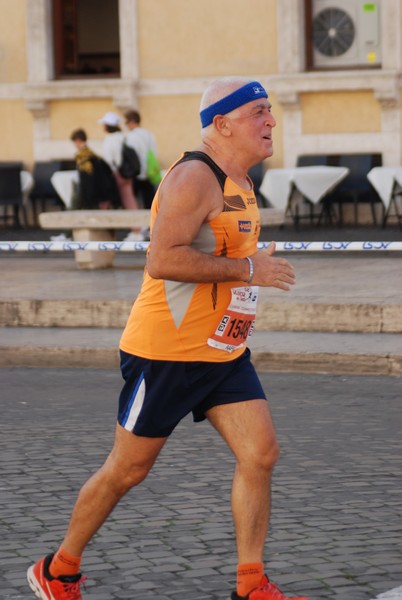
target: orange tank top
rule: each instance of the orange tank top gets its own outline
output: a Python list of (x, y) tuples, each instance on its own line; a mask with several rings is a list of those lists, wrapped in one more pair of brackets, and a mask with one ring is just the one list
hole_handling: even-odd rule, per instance
[[(223, 362), (235, 359), (244, 352), (247, 336), (254, 326), (255, 310), (258, 288), (239, 281), (212, 283), (185, 283), (151, 278), (145, 268), (141, 290), (133, 306), (120, 342), (120, 348), (125, 352), (153, 360)], [(223, 210), (215, 219), (202, 225), (191, 245), (201, 251), (217, 256), (243, 258), (256, 252), (260, 229), (260, 217), (253, 190), (244, 190), (222, 172), (216, 163), (202, 152), (187, 152), (175, 163), (168, 172), (178, 164), (187, 160), (202, 160), (212, 168), (221, 186), (223, 193)], [(151, 208), (151, 245), (153, 224), (158, 212), (158, 192)]]

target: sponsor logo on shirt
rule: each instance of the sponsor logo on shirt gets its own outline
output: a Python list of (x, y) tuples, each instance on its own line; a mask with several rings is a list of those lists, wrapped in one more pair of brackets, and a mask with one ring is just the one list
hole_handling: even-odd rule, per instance
[(255, 291), (252, 286), (248, 287), (236, 288), (232, 289), (233, 296), (235, 301), (240, 302), (257, 302), (258, 295)]
[(250, 233), (251, 231), (252, 225), (251, 221), (249, 221), (239, 220), (238, 223), (239, 228), (239, 232), (244, 233)]

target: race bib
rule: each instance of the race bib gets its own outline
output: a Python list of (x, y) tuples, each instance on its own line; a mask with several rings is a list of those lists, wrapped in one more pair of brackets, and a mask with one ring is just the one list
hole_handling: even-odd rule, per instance
[(254, 329), (259, 286), (249, 286), (247, 287), (239, 287), (231, 289), (231, 301), (224, 314), (218, 326), (212, 336), (208, 338), (207, 342), (209, 346), (229, 352), (243, 347), (248, 337), (252, 335)]

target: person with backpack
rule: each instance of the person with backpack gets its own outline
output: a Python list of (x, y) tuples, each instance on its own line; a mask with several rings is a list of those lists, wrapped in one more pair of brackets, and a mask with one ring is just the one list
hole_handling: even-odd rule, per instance
[(122, 155), (123, 145), (125, 141), (125, 136), (119, 125), (120, 119), (118, 115), (112, 112), (108, 112), (97, 122), (102, 124), (106, 133), (102, 146), (102, 157), (108, 163), (114, 174), (119, 190), (121, 199), (121, 203), (124, 208), (133, 210), (138, 208), (138, 203), (133, 190), (132, 180), (122, 176), (119, 170), (122, 164)]
[(135, 150), (139, 158), (140, 164), (140, 171), (134, 180), (134, 187), (135, 193), (142, 202), (143, 208), (150, 209), (157, 187), (162, 179), (161, 174), (161, 169), (157, 157), (157, 151), (155, 137), (152, 132), (141, 126), (141, 118), (140, 113), (136, 110), (130, 110), (125, 113), (125, 123), (130, 132), (126, 135), (127, 145)]
[(109, 165), (89, 148), (87, 144), (87, 134), (82, 128), (72, 131), (70, 138), (78, 150), (75, 156), (76, 166), (79, 177), (78, 185), (74, 197), (72, 208), (85, 210), (92, 209), (102, 209), (119, 208), (121, 205), (120, 200), (120, 196), (115, 177)]
[[(128, 158), (123, 152), (126, 148), (125, 140), (125, 136), (119, 125), (120, 118), (115, 112), (108, 112), (97, 122), (103, 125), (106, 135), (103, 142), (102, 149), (102, 156), (112, 169), (119, 190), (122, 207), (126, 209), (133, 210), (140, 208), (134, 191), (133, 182), (138, 165), (134, 165), (130, 170), (126, 159), (123, 163), (123, 157)], [(144, 236), (139, 229), (133, 229), (125, 239), (131, 241), (142, 241)]]
[[(70, 209), (74, 210), (104, 210), (121, 207), (120, 196), (116, 181), (110, 166), (87, 145), (87, 135), (84, 129), (78, 128), (71, 132), (70, 139), (76, 148), (75, 161), (78, 177), (78, 179), (74, 178), (72, 182), (72, 196)], [(71, 230), (55, 235), (50, 236), (51, 241), (67, 241), (71, 240)]]

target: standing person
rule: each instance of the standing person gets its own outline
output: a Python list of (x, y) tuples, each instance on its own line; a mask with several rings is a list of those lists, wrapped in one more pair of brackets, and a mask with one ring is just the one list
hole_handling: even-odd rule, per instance
[[(70, 138), (76, 148), (75, 161), (76, 167), (78, 174), (78, 182), (75, 178), (72, 183), (73, 188), (71, 208), (73, 210), (108, 209), (121, 206), (119, 192), (115, 178), (108, 164), (90, 149), (87, 144), (87, 135), (84, 129), (78, 128), (71, 133)], [(67, 237), (66, 233), (50, 236), (51, 241), (66, 241), (71, 240), (71, 237)]]
[(126, 136), (127, 144), (133, 148), (137, 152), (140, 162), (141, 170), (134, 182), (134, 187), (136, 195), (140, 198), (145, 209), (150, 209), (156, 189), (155, 183), (151, 181), (148, 176), (148, 159), (150, 151), (156, 159), (157, 155), (157, 151), (155, 137), (152, 132), (140, 126), (141, 121), (141, 117), (139, 112), (135, 110), (130, 110), (125, 113), (126, 124), (129, 130)]
[(260, 83), (240, 78), (226, 78), (215, 81), (205, 91), (201, 101), (202, 142), (196, 151), (187, 152), (169, 169), (157, 191), (151, 210), (151, 238), (142, 288), (134, 304), (120, 343), (122, 375), (125, 381), (120, 397), (114, 447), (102, 468), (84, 485), (77, 500), (65, 538), (57, 552), (42, 559), (28, 570), (30, 587), (44, 599), (80, 599), (80, 562), (85, 547), (122, 497), (147, 476), (169, 436), (183, 417), (192, 412), (195, 421), (207, 419), (229, 446), (236, 460), (232, 492), (232, 507), (236, 536), (238, 565), (236, 590), (231, 593), (231, 600), (286, 600), (286, 596), (264, 575), (263, 553), (269, 520), (271, 475), (279, 454), (274, 427), (267, 401), (246, 346), (247, 337), (254, 325), (258, 286), (289, 290), (295, 280), (294, 270), (288, 260), (274, 256), (275, 243), (266, 250), (256, 249), (260, 227), (259, 213), (248, 172), (251, 166), (272, 155), (272, 130), (275, 125), (267, 95)]
[[(108, 112), (97, 122), (103, 124), (106, 135), (103, 142), (102, 149), (102, 156), (111, 168), (115, 177), (119, 191), (122, 205), (124, 209), (134, 210), (138, 209), (138, 203), (134, 192), (133, 181), (125, 178), (120, 175), (119, 171), (122, 161), (122, 148), (125, 140), (125, 136), (119, 125), (120, 119), (118, 115), (112, 112)], [(138, 228), (131, 231), (126, 239), (133, 241), (145, 239), (143, 235)]]
[(72, 132), (70, 138), (77, 150), (75, 156), (76, 166), (79, 177), (79, 182), (76, 197), (72, 208), (79, 209), (107, 209), (120, 206), (120, 197), (115, 178), (109, 165), (89, 148), (87, 144), (87, 134), (83, 129), (79, 128)]

